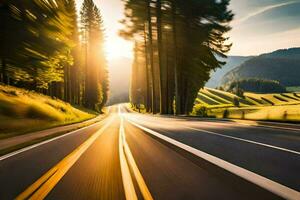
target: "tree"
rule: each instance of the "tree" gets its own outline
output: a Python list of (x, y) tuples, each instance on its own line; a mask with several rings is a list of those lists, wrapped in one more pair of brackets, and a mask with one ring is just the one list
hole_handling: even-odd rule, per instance
[(100, 11), (97, 7), (92, 0), (84, 0), (81, 10), (81, 24), (82, 40), (85, 50), (85, 83), (84, 81), (85, 89), (85, 95), (84, 102), (85, 106), (92, 109), (96, 109), (100, 111), (107, 100), (108, 86), (108, 79), (105, 60), (103, 47), (104, 47), (103, 23)]
[[(170, 114), (175, 112), (177, 114), (188, 114), (192, 109), (196, 97), (199, 90), (209, 78), (211, 71), (222, 66), (224, 63), (218, 60), (216, 56), (225, 57), (225, 55), (230, 49), (231, 45), (226, 42), (228, 38), (223, 35), (230, 30), (229, 23), (233, 19), (233, 14), (228, 10), (229, 0), (212, 1), (208, 0), (201, 1), (191, 0), (186, 1), (180, 0), (124, 0), (125, 4), (125, 19), (123, 20), (124, 28), (121, 32), (124, 37), (134, 40), (144, 40), (146, 50), (145, 51), (146, 65), (150, 65), (151, 69), (150, 78), (152, 81), (152, 113), (156, 112), (157, 103), (161, 114)], [(144, 34), (144, 38), (139, 36)]]

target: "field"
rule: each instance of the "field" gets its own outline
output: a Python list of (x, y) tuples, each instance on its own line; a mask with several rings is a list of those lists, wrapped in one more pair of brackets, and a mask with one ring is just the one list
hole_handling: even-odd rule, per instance
[(209, 88), (205, 88), (200, 91), (196, 100), (195, 105), (193, 112), (194, 115), (199, 115), (211, 117), (222, 118), (246, 119), (259, 120), (286, 121), (300, 121), (300, 93), (265, 94), (245, 93), (243, 98), (237, 96), (231, 93)]
[(30, 91), (20, 89), (13, 87), (0, 85), (0, 139), (5, 138), (10, 136), (44, 129), (61, 125), (69, 124), (78, 122), (86, 120), (94, 117), (96, 113), (90, 113), (71, 106), (71, 105), (59, 100)]

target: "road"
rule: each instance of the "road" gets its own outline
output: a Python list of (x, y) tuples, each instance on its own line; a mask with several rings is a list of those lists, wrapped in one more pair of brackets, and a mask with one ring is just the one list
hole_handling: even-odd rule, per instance
[(104, 120), (93, 125), (18, 151), (4, 156), (0, 157), (0, 200), (13, 199), (114, 199), (213, 199), (300, 199), (300, 129), (268, 126), (258, 126), (227, 121), (197, 119), (147, 115), (129, 112), (124, 105), (110, 107), (110, 113)]

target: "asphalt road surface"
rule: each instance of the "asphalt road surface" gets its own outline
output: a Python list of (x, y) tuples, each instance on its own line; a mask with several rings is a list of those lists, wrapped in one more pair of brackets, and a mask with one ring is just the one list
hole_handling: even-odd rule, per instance
[(105, 200), (140, 199), (160, 199), (164, 200), (189, 199), (263, 199), (300, 199), (300, 130), (297, 126), (290, 128), (274, 126), (258, 126), (254, 123), (241, 123), (228, 121), (181, 118), (162, 116), (145, 115), (129, 112), (124, 105), (110, 107), (110, 113), (104, 120), (93, 125), (41, 143), (23, 149), (4, 156), (0, 157), (0, 199), (101, 199)]

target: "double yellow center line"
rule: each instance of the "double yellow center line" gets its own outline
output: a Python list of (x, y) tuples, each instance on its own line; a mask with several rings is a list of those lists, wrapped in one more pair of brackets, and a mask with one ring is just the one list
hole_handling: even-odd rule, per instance
[[(45, 174), (36, 181), (30, 186), (26, 190), (16, 197), (17, 200), (29, 199), (33, 200), (37, 200), (44, 199), (51, 191), (68, 171), (82, 155), (95, 141), (111, 124), (116, 117), (114, 115), (104, 126), (89, 138), (61, 161), (53, 167)], [(123, 185), (125, 193), (126, 200), (136, 200), (138, 199), (136, 191), (134, 187), (132, 174), (136, 181), (140, 191), (142, 195), (145, 200), (151, 200), (153, 199), (141, 174), (134, 159), (126, 140), (124, 128), (124, 120), (122, 115), (120, 111), (120, 105), (119, 108), (119, 116), (121, 121), (119, 131), (119, 155), (121, 170)]]
[(151, 200), (153, 199), (151, 194), (138, 168), (131, 152), (126, 140), (124, 128), (124, 121), (123, 117), (121, 117), (121, 121), (119, 133), (119, 151), (121, 167), (123, 183), (123, 185), (125, 192), (126, 199), (131, 200), (138, 200), (137, 195), (134, 186), (132, 178), (130, 174), (130, 170), (128, 169), (131, 169), (135, 179), (139, 187), (140, 191), (143, 196), (144, 200)]

